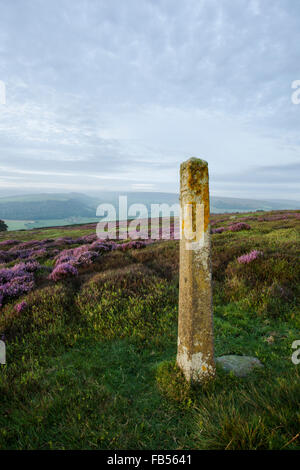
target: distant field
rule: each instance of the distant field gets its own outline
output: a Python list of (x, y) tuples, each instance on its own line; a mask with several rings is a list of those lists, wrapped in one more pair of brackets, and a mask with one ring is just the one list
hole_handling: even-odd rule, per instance
[(18, 220), (9, 220), (5, 219), (5, 223), (7, 224), (9, 232), (10, 231), (29, 229), (58, 226), (63, 226), (89, 223), (98, 222), (99, 219), (95, 218), (71, 217), (72, 218), (60, 219), (38, 220), (32, 221), (24, 220), (26, 221)]
[(22, 220), (8, 220), (6, 219), (4, 220), (7, 226), (9, 231), (24, 230), (30, 228), (28, 225), (34, 223), (34, 221)]
[[(212, 216), (212, 252), (214, 327), (216, 356), (227, 354), (249, 355), (257, 357), (265, 366), (244, 378), (233, 377), (217, 367), (217, 380), (204, 386), (188, 386), (175, 364), (177, 339), (179, 250), (178, 240), (160, 241), (105, 240), (99, 243), (95, 235), (95, 224), (0, 233), (0, 292), (2, 296), (0, 312), (0, 335), (5, 334), (7, 349), (7, 364), (0, 367), (0, 449), (248, 449), (300, 449), (299, 431), (300, 417), (300, 368), (291, 361), (293, 342), (300, 339), (300, 211), (281, 211), (268, 213), (220, 214)], [(259, 254), (250, 261), (240, 261), (240, 257), (255, 251)]]

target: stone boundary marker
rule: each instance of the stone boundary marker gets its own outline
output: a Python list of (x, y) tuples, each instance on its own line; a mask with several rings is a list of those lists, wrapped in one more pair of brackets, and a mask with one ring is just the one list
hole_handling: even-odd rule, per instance
[(208, 163), (200, 159), (192, 158), (181, 164), (180, 173), (181, 234), (180, 247), (179, 313), (178, 326), (178, 340), (177, 363), (188, 381), (202, 382), (215, 377), (215, 369), (213, 335), (212, 294), (211, 253), (210, 228), (209, 187)]

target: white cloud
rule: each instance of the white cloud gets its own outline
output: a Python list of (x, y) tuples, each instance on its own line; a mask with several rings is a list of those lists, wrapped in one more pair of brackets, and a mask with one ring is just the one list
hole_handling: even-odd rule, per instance
[[(96, 0), (54, 0), (50, 2), (17, 0), (1, 3), (0, 31), (0, 79), (6, 83), (6, 106), (0, 106), (0, 161), (3, 168), (1, 176), (3, 183), (20, 187), (20, 181), (13, 181), (13, 174), (27, 176), (23, 183), (38, 189), (39, 185), (55, 190), (57, 183), (61, 189), (87, 188), (98, 178), (107, 189), (149, 188), (155, 190), (178, 190), (178, 168), (181, 161), (191, 155), (198, 155), (209, 160), (213, 191), (223, 191), (241, 196), (246, 192), (246, 182), (240, 183), (238, 174), (251, 175), (252, 168), (277, 164), (284, 166), (300, 161), (300, 106), (292, 106), (290, 97), (292, 81), (298, 79), (298, 57), (300, 6), (292, 0), (190, 0), (174, 4), (174, 0), (116, 0), (112, 2)], [(273, 197), (277, 187), (265, 184), (264, 197)], [(247, 192), (255, 195), (258, 187), (252, 180)], [(292, 186), (287, 185), (285, 193), (300, 197)], [(234, 186), (229, 183), (236, 174)]]

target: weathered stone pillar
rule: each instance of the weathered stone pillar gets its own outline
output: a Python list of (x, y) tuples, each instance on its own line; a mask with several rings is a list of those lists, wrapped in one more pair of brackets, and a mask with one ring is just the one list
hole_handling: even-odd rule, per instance
[(201, 382), (214, 377), (215, 370), (213, 336), (211, 259), (210, 254), (210, 224), (208, 163), (203, 160), (192, 158), (183, 163), (180, 170), (181, 186), (180, 191), (181, 213), (180, 269), (179, 315), (177, 363), (188, 381)]

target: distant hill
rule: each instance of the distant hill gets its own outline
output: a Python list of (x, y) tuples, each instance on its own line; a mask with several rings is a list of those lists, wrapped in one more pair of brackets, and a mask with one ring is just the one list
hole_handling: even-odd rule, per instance
[(0, 198), (0, 219), (11, 220), (33, 220), (37, 219), (41, 220), (56, 219), (62, 219), (74, 216), (85, 217), (91, 217), (95, 216), (95, 212), (88, 204), (72, 194), (68, 195), (37, 194), (30, 196), (30, 195), (5, 198)]
[[(174, 193), (152, 192), (105, 192), (87, 195), (79, 193), (60, 193), (54, 194), (50, 193), (32, 194), (4, 197), (0, 197), (0, 218), (8, 222), (10, 229), (39, 227), (44, 226), (83, 223), (96, 220), (96, 210), (99, 204), (104, 203), (108, 203), (113, 204), (117, 211), (118, 218), (118, 199), (120, 195), (126, 195), (128, 199), (128, 207), (133, 204), (145, 204), (150, 215), (151, 204), (167, 204), (172, 205), (179, 202), (179, 195)], [(262, 210), (300, 209), (300, 202), (285, 200), (261, 200), (223, 197), (211, 197), (211, 213), (234, 212), (244, 212)]]
[(300, 201), (284, 200), (267, 200), (245, 199), (238, 198), (220, 197), (211, 197), (211, 211), (216, 213), (221, 212), (244, 212), (260, 210), (270, 211), (271, 210), (286, 210), (284, 209), (295, 210), (300, 209)]

